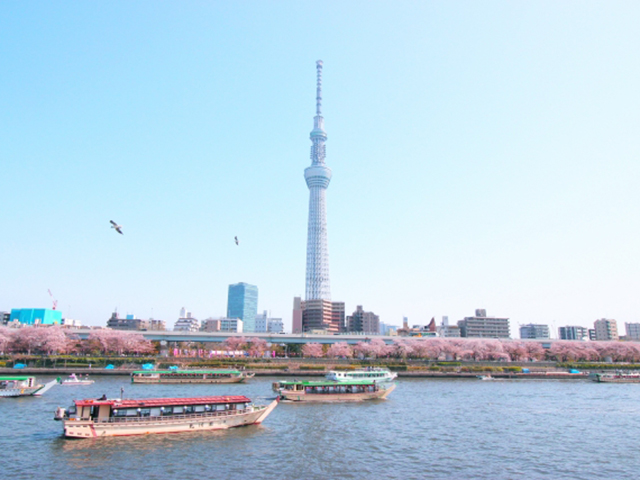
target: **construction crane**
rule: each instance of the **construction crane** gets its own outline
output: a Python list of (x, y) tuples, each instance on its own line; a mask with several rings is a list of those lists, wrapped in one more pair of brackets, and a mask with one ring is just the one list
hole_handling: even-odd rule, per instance
[(56, 310), (58, 301), (53, 297), (52, 293), (49, 288), (48, 291), (48, 292), (51, 298), (53, 305), (53, 310)]

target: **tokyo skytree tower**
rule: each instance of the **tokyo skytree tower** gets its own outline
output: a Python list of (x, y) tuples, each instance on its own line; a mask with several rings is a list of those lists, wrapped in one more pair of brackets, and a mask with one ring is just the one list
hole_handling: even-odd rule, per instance
[(314, 300), (318, 299), (331, 300), (330, 288), (325, 196), (332, 175), (330, 170), (325, 164), (325, 144), (327, 137), (324, 127), (324, 121), (321, 110), (322, 96), (322, 71), (323, 61), (316, 61), (317, 69), (316, 115), (314, 119), (314, 127), (310, 134), (312, 144), (310, 157), (312, 161), (311, 166), (306, 168), (304, 174), (307, 185), (310, 191), (309, 206), (307, 252), (305, 300)]

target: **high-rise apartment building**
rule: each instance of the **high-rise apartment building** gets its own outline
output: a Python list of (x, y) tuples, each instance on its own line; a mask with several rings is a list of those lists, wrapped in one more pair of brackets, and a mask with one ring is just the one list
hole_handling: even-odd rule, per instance
[(350, 333), (363, 333), (371, 335), (379, 335), (380, 323), (379, 316), (374, 314), (373, 312), (366, 312), (361, 305), (358, 305), (356, 309), (351, 315), (346, 317), (346, 331)]
[(550, 339), (550, 333), (548, 325), (538, 324), (529, 324), (520, 326), (520, 339)]
[(466, 317), (462, 320), (458, 321), (458, 325), (460, 328), (461, 337), (498, 338), (510, 338), (509, 325), (509, 318), (487, 317), (485, 309), (476, 309), (475, 316), (471, 317)]
[(602, 319), (594, 321), (595, 339), (598, 341), (605, 341), (618, 340), (619, 338), (617, 328), (617, 324), (616, 320), (610, 319)]
[(589, 329), (585, 327), (579, 326), (567, 326), (563, 327), (558, 327), (558, 338), (562, 340), (589, 340)]
[(257, 313), (258, 299), (258, 290), (257, 286), (252, 285), (242, 282), (229, 285), (228, 296), (227, 318), (237, 318), (242, 320), (244, 332), (255, 333), (255, 318)]

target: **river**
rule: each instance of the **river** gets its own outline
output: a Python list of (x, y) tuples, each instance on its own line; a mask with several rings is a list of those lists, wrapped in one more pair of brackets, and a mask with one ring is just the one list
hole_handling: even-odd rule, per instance
[[(274, 378), (257, 377), (242, 385), (131, 385), (127, 377), (95, 377), (96, 384), (84, 387), (54, 387), (42, 397), (0, 398), (0, 476), (4, 479), (207, 479), (476, 479), (631, 479), (639, 477), (640, 384), (599, 384), (585, 380), (518, 380), (490, 381), (447, 379), (399, 379), (397, 388), (387, 400), (350, 404), (280, 404), (262, 425), (217, 432), (78, 440), (63, 439), (61, 423), (52, 420), (56, 406), (69, 406), (74, 398), (118, 397), (123, 385), (126, 397), (136, 398), (239, 394), (251, 397), (273, 397), (270, 387)], [(41, 376), (38, 381), (47, 381), (54, 377)]]

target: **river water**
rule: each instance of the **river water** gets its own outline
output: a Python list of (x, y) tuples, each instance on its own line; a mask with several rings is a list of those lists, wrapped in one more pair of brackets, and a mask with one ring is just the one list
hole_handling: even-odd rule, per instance
[[(118, 397), (123, 385), (126, 397), (137, 398), (237, 394), (251, 397), (273, 397), (270, 387), (274, 377), (253, 378), (248, 384), (196, 386), (156, 385), (131, 385), (126, 377), (96, 377), (95, 385), (84, 387), (54, 387), (42, 397), (0, 398), (0, 477), (4, 479), (215, 479), (370, 479), (631, 479), (640, 477), (640, 384), (599, 384), (585, 380), (519, 380), (489, 381), (450, 379), (399, 379), (397, 388), (387, 400), (350, 404), (280, 404), (262, 425), (239, 428), (227, 431), (78, 440), (63, 439), (61, 423), (51, 420), (56, 406), (69, 406), (74, 398)], [(43, 375), (39, 381), (52, 379)]]

